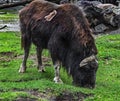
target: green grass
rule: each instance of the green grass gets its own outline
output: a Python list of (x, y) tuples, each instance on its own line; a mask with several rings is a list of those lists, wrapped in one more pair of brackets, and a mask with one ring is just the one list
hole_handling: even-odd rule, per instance
[(16, 13), (17, 14), (11, 13), (6, 12), (8, 13), (4, 14), (0, 14), (0, 20), (6, 21), (10, 21), (14, 19), (18, 19), (18, 14)]
[[(31, 58), (28, 59), (28, 61), (27, 66), (28, 64), (27, 72), (23, 74), (19, 73), (18, 72), (22, 60), (21, 56), (23, 55), (23, 50), (21, 50), (20, 43), (20, 33), (18, 32), (0, 32), (0, 100), (6, 101), (10, 100), (8, 101), (14, 100), (20, 97), (25, 98), (36, 98), (41, 101), (47, 101), (47, 99), (38, 97), (30, 94), (28, 91), (36, 90), (40, 92), (50, 91), (47, 94), (47, 96), (59, 95), (60, 93), (64, 91), (77, 92), (82, 92), (86, 94), (92, 94), (94, 95), (85, 99), (87, 101), (120, 101), (120, 93), (119, 95), (120, 89), (120, 72), (119, 74), (120, 68), (120, 34), (110, 35), (104, 35), (96, 39), (96, 44), (98, 49), (98, 53), (99, 67), (97, 74), (96, 87), (95, 89), (89, 89), (77, 87), (73, 86), (71, 76), (70, 78), (62, 68), (61, 73), (61, 77), (64, 83), (65, 84), (55, 84), (53, 81), (54, 75), (54, 71), (52, 66), (52, 62), (50, 61), (45, 62), (45, 63), (50, 65), (51, 66), (46, 66), (46, 72), (44, 73), (39, 73), (36, 68), (35, 60)], [(43, 56), (46, 57), (50, 57), (49, 51), (45, 50), (44, 49)], [(31, 50), (30, 55), (35, 55), (35, 48), (33, 45)]]

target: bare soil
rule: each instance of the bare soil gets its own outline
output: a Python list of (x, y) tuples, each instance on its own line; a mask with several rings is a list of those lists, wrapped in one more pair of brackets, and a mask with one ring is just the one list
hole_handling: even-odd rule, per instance
[(86, 94), (79, 92), (73, 93), (66, 91), (64, 92), (60, 95), (56, 97), (57, 98), (53, 101), (84, 101), (84, 100), (86, 97), (93, 96), (92, 94)]
[(65, 91), (60, 94), (61, 95), (55, 96), (56, 95), (52, 94), (53, 90), (48, 89), (44, 92), (40, 92), (37, 90), (29, 90), (24, 92), (28, 92), (32, 97), (32, 95), (36, 97), (34, 98), (26, 98), (20, 97), (15, 100), (16, 101), (37, 101), (39, 98), (48, 100), (49, 101), (84, 101), (84, 99), (88, 97), (93, 96), (92, 94), (85, 94), (80, 92), (72, 93), (68, 91)]
[[(21, 55), (17, 56), (14, 52), (0, 52), (0, 61), (6, 61), (6, 62), (10, 61), (14, 59), (23, 59), (23, 55)], [(51, 66), (51, 64), (49, 63), (51, 60), (51, 58), (42, 56), (43, 65), (46, 66)], [(32, 60), (33, 60), (34, 64), (37, 65), (37, 60), (36, 55), (30, 55), (28, 58)], [(7, 58), (6, 59), (6, 57), (7, 57)]]

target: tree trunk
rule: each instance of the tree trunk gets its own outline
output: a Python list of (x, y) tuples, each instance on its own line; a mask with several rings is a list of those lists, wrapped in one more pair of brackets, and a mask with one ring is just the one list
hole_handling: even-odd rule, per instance
[(14, 2), (16, 3), (11, 3), (0, 5), (0, 9), (8, 8), (17, 6), (24, 5), (31, 2), (32, 1), (34, 0), (24, 0), (26, 1)]

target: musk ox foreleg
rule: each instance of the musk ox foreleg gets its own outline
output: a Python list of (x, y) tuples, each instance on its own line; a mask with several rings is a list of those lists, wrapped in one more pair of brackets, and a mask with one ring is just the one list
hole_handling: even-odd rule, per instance
[[(48, 48), (51, 54), (52, 61), (54, 66), (55, 74), (55, 75), (54, 79), (53, 79), (55, 83), (63, 83), (60, 77), (60, 67), (61, 63), (59, 59), (59, 51), (60, 45), (62, 48), (61, 44), (62, 46), (61, 42), (62, 43), (60, 39), (59, 41), (59, 37), (53, 36), (52, 36), (48, 43)], [(57, 33), (57, 32), (56, 31), (56, 33)], [(54, 34), (53, 33), (53, 35), (54, 35)]]
[(43, 49), (39, 47), (37, 47), (36, 50), (37, 54), (38, 66), (38, 72), (45, 72), (44, 66), (42, 64), (42, 57), (41, 59), (42, 55), (42, 51)]
[(54, 64), (55, 73), (54, 82), (57, 83), (63, 83), (60, 77), (60, 62), (58, 61), (57, 60)]

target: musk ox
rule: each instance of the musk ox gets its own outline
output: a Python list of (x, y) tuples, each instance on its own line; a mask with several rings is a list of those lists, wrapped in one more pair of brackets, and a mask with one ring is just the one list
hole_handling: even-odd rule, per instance
[(29, 4), (20, 11), (19, 15), (20, 19), (21, 37), (21, 44), (24, 49), (24, 56), (23, 61), (19, 70), (22, 73), (26, 71), (26, 64), (30, 48), (32, 42), (36, 47), (38, 62), (38, 70), (40, 71), (44, 71), (44, 69), (42, 65), (41, 54), (43, 49), (48, 49), (50, 52), (54, 67), (55, 71), (55, 76), (54, 81), (57, 83), (61, 82), (59, 70), (60, 72), (60, 67), (61, 63), (62, 65), (71, 76), (72, 74), (73, 82), (74, 84), (79, 86), (84, 87), (94, 88), (95, 86), (97, 67), (98, 69), (98, 64), (96, 56), (97, 54), (97, 50), (92, 33), (90, 29), (87, 21), (84, 15), (80, 9), (76, 6), (72, 4), (69, 4), (59, 5), (42, 0), (35, 0)]

